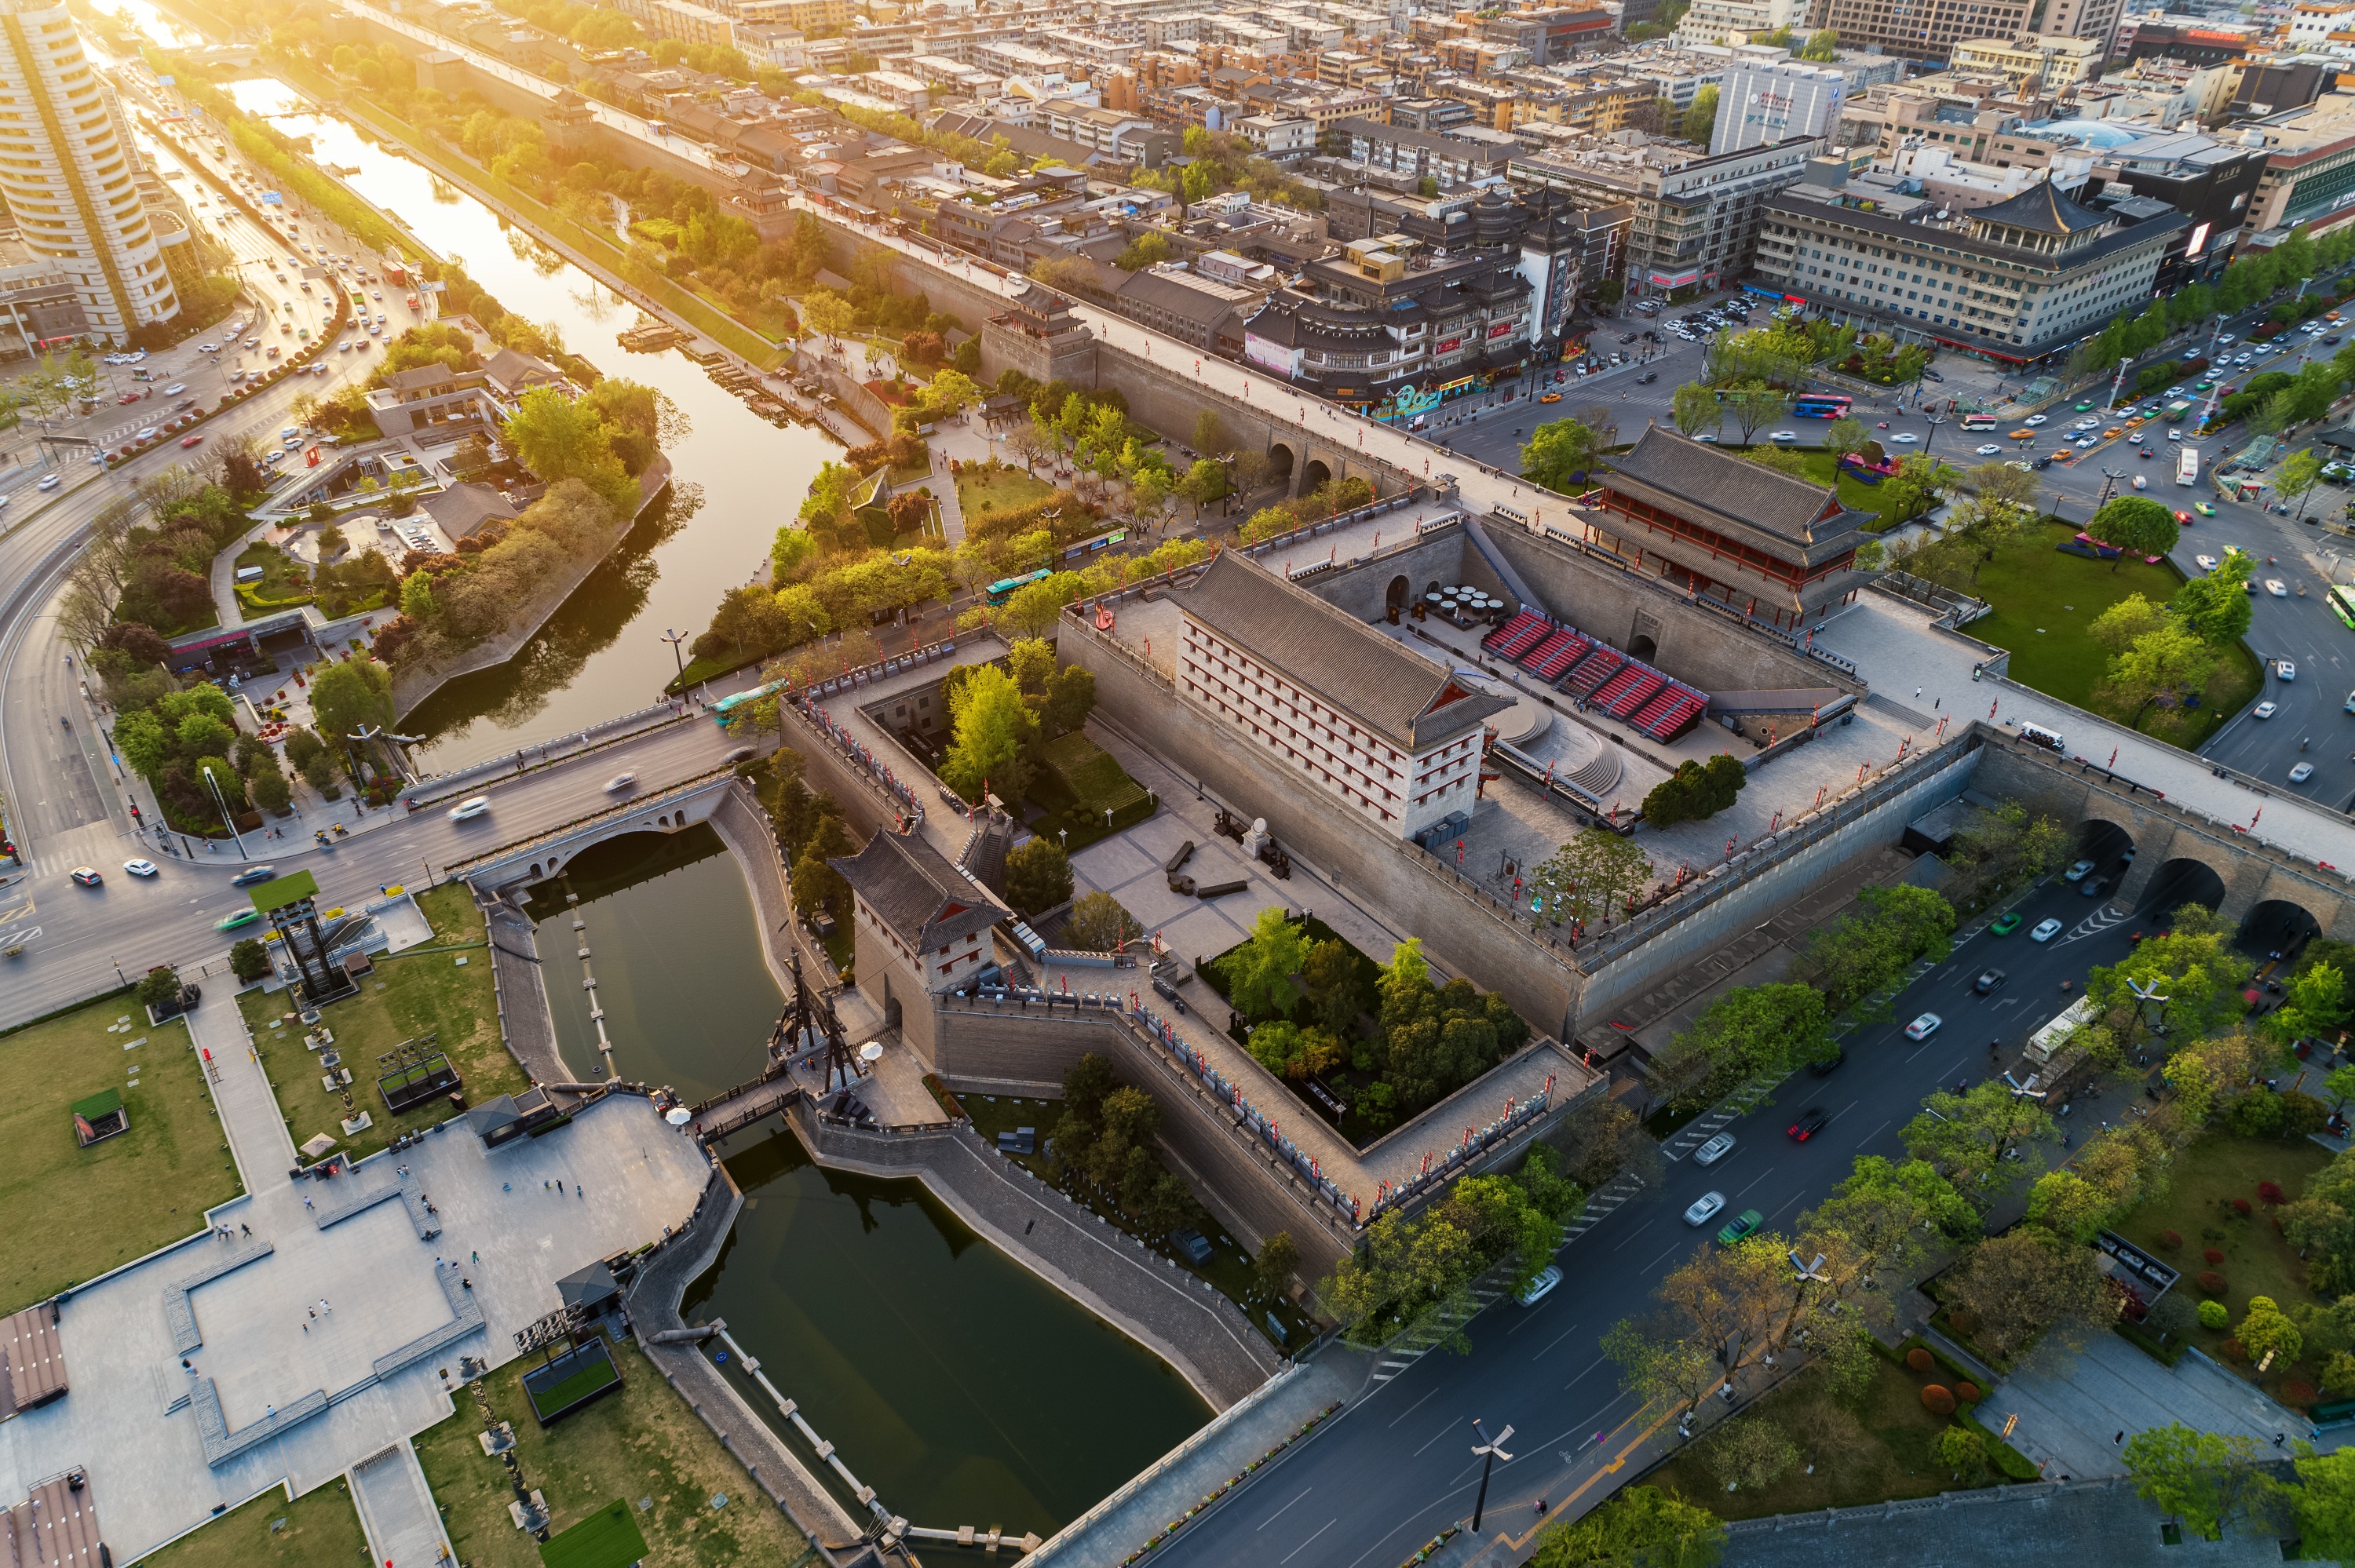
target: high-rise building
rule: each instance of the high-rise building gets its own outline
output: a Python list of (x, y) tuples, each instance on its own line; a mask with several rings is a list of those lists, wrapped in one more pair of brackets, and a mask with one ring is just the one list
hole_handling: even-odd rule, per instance
[(74, 285), (90, 334), (123, 344), (138, 326), (171, 318), (179, 308), (157, 237), (138, 193), (136, 156), (112, 99), (84, 53), (66, 5), (0, 0), (0, 190), (27, 250), (55, 266)]
[(1771, 59), (1747, 58), (1751, 49), (1738, 50), (1722, 83), (1710, 143), (1710, 155), (1781, 143), (1795, 137), (1819, 138), (1828, 135), (1838, 122), (1847, 83), (1840, 71), (1793, 58)]

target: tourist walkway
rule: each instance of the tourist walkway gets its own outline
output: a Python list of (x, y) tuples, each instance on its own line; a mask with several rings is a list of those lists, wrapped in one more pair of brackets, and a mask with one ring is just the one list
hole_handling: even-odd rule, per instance
[(2170, 1369), (2116, 1334), (2095, 1332), (2080, 1351), (2050, 1340), (1990, 1392), (1978, 1416), (1986, 1425), (1999, 1430), (2009, 1417), (2019, 1416), (2009, 1441), (2054, 1478), (2123, 1476), (2122, 1442), (2145, 1430), (2179, 1423), (2202, 1432), (2249, 1436), (2265, 1444), (2305, 1437), (2310, 1429), (2303, 1416), (2275, 1403), (2257, 1389), (2193, 1349)]
[(354, 1498), (370, 1548), (371, 1559), (389, 1568), (427, 1568), (454, 1558), (428, 1483), (411, 1444), (405, 1439), (358, 1464), (349, 1472)]
[[(236, 1005), (234, 982), (225, 977), (208, 987), (205, 1001), (187, 1016), (191, 1037), (197, 1044), (242, 1184), (249, 1194), (284, 1185), (284, 1172), (295, 1167), (297, 1156), (287, 1125)], [(290, 1054), (299, 1052), (299, 1041), (281, 1048)], [(298, 1059), (291, 1066), (308, 1066)]]

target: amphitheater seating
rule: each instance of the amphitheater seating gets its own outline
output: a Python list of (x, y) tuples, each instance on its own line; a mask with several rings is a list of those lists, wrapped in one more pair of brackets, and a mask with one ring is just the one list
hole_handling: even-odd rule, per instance
[(1666, 684), (1665, 680), (1641, 664), (1632, 662), (1594, 694), (1592, 704), (1612, 716), (1623, 719)]
[(1561, 684), (1561, 689), (1577, 697), (1586, 697), (1615, 674), (1625, 663), (1625, 658), (1614, 650), (1598, 643), (1587, 656), (1573, 666)]
[(1483, 639), (1482, 646), (1485, 652), (1503, 659), (1517, 660), (1544, 641), (1553, 629), (1544, 618), (1524, 610)]
[(1663, 743), (1677, 739), (1699, 723), (1706, 709), (1705, 698), (1678, 683), (1670, 683), (1634, 713), (1627, 722), (1642, 735)]
[(1484, 638), (1481, 646), (1488, 654), (1516, 662), (1537, 678), (1623, 722), (1648, 738), (1668, 743), (1689, 732), (1706, 715), (1707, 695), (1569, 627), (1524, 610)]
[(1547, 645), (1530, 658), (1527, 666), (1538, 679), (1550, 683), (1555, 682), (1593, 646), (1588, 640), (1574, 631), (1569, 631), (1565, 638), (1550, 639)]

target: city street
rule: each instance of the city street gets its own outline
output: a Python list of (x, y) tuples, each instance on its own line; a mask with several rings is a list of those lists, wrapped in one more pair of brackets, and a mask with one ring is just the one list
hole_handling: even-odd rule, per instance
[[(2135, 925), (2055, 880), (2019, 902), (2024, 928), (2009, 937), (1974, 936), (1892, 1001), (1892, 1018), (1848, 1037), (1846, 1063), (1820, 1079), (1804, 1070), (1782, 1085), (1772, 1105), (1730, 1124), (1737, 1147), (1706, 1171), (1682, 1160), (1668, 1164), (1662, 1187), (1641, 1192), (1559, 1255), (1566, 1279), (1533, 1309), (1502, 1301), (1467, 1325), (1468, 1356), (1436, 1350), (1378, 1389), (1155, 1553), (1175, 1564), (1326, 1563), (1337, 1568), (1390, 1568), (1451, 1523), (1468, 1518), (1479, 1473), (1470, 1423), (1515, 1426), (1514, 1458), (1495, 1470), (1485, 1531), (1523, 1534), (1538, 1523), (1537, 1499), (1559, 1509), (1646, 1430), (1599, 1341), (1618, 1320), (1645, 1310), (1651, 1288), (1709, 1238), (1683, 1224), (1682, 1210), (1707, 1191), (1723, 1192), (1729, 1214), (1755, 1207), (1769, 1227), (1783, 1227), (1827, 1196), (1862, 1154), (1903, 1158), (1900, 1135), (1927, 1093), (1987, 1075), (1987, 1042), (1999, 1038), (2009, 1067), (2028, 1036), (2066, 1007), (2058, 984), (2124, 958)], [(1832, 1118), (1827, 1128), (1800, 1144), (1785, 1130), (1803, 1109), (1819, 1107)], [(1941, 1014), (1943, 1027), (1920, 1044), (1905, 1040), (1902, 1026), (1924, 1011)], [(2032, 944), (2025, 929), (2049, 915), (2068, 925), (2049, 945)], [(2008, 980), (1987, 998), (1973, 994), (1976, 977), (1988, 966), (2005, 969)], [(2090, 1105), (2068, 1122), (2100, 1119)]]

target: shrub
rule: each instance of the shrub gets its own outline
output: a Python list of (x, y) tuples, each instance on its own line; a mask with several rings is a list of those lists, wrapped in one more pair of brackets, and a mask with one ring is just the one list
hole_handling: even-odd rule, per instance
[(2280, 1391), (2280, 1397), (2283, 1403), (2296, 1407), (2309, 1407), (2318, 1400), (2318, 1391), (2311, 1384), (2302, 1380), (2293, 1380), (2285, 1383)]
[(1933, 1383), (1924, 1386), (1920, 1393), (1923, 1404), (1934, 1414), (1943, 1415), (1951, 1414), (1957, 1405), (1954, 1393), (1943, 1385)]
[(2225, 1328), (2230, 1320), (2229, 1310), (2222, 1301), (2210, 1300), (2199, 1303), (2198, 1311), (2199, 1319), (2202, 1327), (2212, 1330)]
[(1934, 1361), (1931, 1353), (1924, 1348), (1915, 1347), (1906, 1352), (1905, 1360), (1908, 1366), (1916, 1372), (1928, 1372), (1934, 1368)]
[(242, 938), (233, 945), (230, 954), (231, 971), (240, 981), (248, 982), (263, 978), (271, 971), (272, 964), (263, 944), (256, 938)]
[(2232, 1202), (2232, 1205), (2236, 1213), (2243, 1217), (2251, 1215), (2254, 1208), (2247, 1199), (2234, 1198)]
[(2237, 1337), (2227, 1337), (2222, 1343), (2221, 1348), (2227, 1358), (2237, 1362), (2248, 1361), (2247, 1351)]
[(2203, 1260), (2211, 1266), (2221, 1265), (2224, 1260), (2225, 1255), (2222, 1250), (2212, 1247), (2204, 1250), (2202, 1254)]
[(2200, 1289), (2209, 1296), (2215, 1297), (2223, 1295), (2228, 1288), (2225, 1277), (2213, 1270), (2200, 1272), (2196, 1279)]
[(2278, 1205), (2286, 1202), (2285, 1192), (2278, 1184), (2271, 1181), (2260, 1181), (2257, 1189), (2259, 1199), (2267, 1205)]
[(2180, 1248), (2183, 1239), (2179, 1232), (2170, 1228), (2164, 1232), (2162, 1239), (2163, 1245), (2171, 1249)]
[(1954, 1385), (1953, 1392), (1956, 1401), (1966, 1404), (1975, 1404), (1983, 1397), (1983, 1393), (1977, 1384), (1968, 1381), (1961, 1381)]

